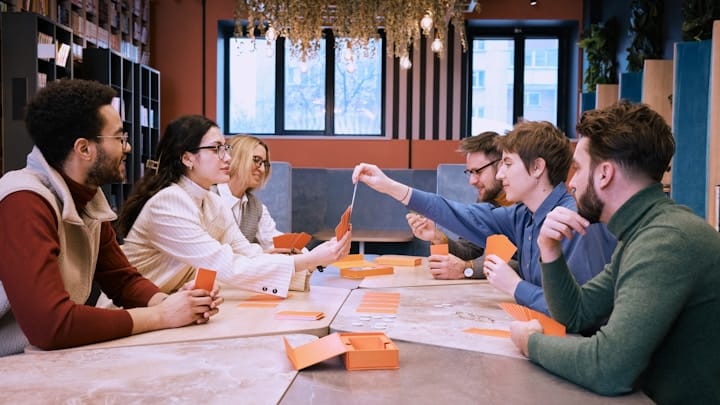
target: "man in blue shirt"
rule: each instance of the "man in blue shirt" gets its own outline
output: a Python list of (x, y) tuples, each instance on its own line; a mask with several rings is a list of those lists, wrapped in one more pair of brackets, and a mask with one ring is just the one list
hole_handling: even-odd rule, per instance
[[(572, 153), (569, 141), (559, 129), (547, 122), (519, 122), (501, 141), (502, 159), (496, 178), (502, 182), (507, 199), (517, 203), (508, 207), (495, 207), (488, 203), (464, 204), (451, 201), (437, 195), (413, 189), (389, 178), (376, 166), (363, 163), (356, 167), (353, 174), (353, 182), (362, 181), (372, 188), (398, 200), (410, 209), (422, 214), (469, 241), (484, 247), (488, 235), (503, 234), (518, 248), (517, 257), (520, 269), (518, 274), (505, 262), (494, 255), (487, 255), (483, 270), (490, 284), (513, 297), (521, 305), (549, 314), (543, 293), (538, 249), (536, 241), (546, 215), (555, 207), (562, 206), (576, 211), (575, 200), (568, 192), (564, 182), (572, 160)], [(590, 227), (584, 236), (578, 235), (563, 241), (563, 250), (576, 280), (581, 284), (589, 280), (603, 268), (609, 260), (617, 242), (602, 223)]]

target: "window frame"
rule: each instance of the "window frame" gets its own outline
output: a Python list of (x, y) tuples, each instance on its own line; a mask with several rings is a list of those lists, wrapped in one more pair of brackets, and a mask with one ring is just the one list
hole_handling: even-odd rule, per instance
[[(276, 41), (275, 55), (276, 59), (275, 80), (275, 133), (251, 133), (256, 136), (279, 136), (313, 137), (350, 138), (356, 139), (365, 137), (375, 139), (386, 137), (385, 129), (386, 125), (386, 102), (387, 70), (386, 43), (384, 32), (380, 31), (383, 46), (378, 49), (381, 65), (380, 95), (381, 101), (380, 110), (380, 132), (375, 134), (335, 134), (335, 127), (335, 45), (335, 38), (331, 30), (327, 29), (322, 32), (326, 42), (325, 51), (325, 130), (285, 130), (285, 124), (285, 38), (279, 37)], [(223, 20), (218, 22), (218, 55), (218, 72), (218, 123), (225, 134), (229, 134), (230, 122), (229, 118), (230, 94), (228, 82), (230, 78), (229, 63), (230, 52), (229, 39), (234, 36), (234, 20)], [(256, 40), (263, 40), (256, 31)]]
[[(548, 23), (526, 22), (511, 21), (507, 22), (473, 20), (468, 22), (468, 45), (471, 49), (470, 55), (474, 52), (472, 48), (475, 39), (506, 39), (515, 41), (513, 61), (515, 67), (513, 81), (513, 126), (524, 114), (524, 74), (527, 69), (534, 69), (525, 65), (525, 47), (524, 40), (529, 39), (546, 39), (550, 38), (558, 40), (557, 93), (557, 113), (556, 118), (557, 126), (570, 137), (574, 137), (574, 128), (576, 120), (576, 115), (572, 110), (577, 109), (577, 101), (571, 97), (578, 91), (577, 80), (578, 55), (577, 50), (573, 50), (573, 40), (578, 34), (577, 22), (561, 21)], [(465, 96), (466, 103), (464, 125), (464, 132), (466, 136), (472, 136), (472, 92), (468, 91)], [(472, 57), (467, 57), (465, 61), (466, 71), (472, 84)]]

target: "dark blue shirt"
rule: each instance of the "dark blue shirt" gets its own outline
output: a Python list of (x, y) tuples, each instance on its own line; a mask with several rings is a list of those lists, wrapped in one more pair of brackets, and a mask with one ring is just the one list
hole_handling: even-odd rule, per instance
[[(484, 247), (488, 236), (496, 234), (505, 234), (518, 249), (516, 256), (519, 264), (522, 281), (517, 285), (514, 298), (518, 303), (549, 315), (542, 288), (539, 250), (536, 242), (546, 215), (559, 205), (576, 211), (576, 203), (563, 182), (554, 188), (534, 214), (524, 204), (519, 203), (506, 207), (497, 207), (488, 203), (464, 204), (448, 200), (438, 195), (414, 189), (409, 203), (408, 208), (426, 216), (445, 228), (478, 245)], [(585, 236), (575, 234), (573, 238), (563, 240), (562, 247), (570, 269), (579, 284), (583, 284), (602, 270), (605, 264), (609, 263), (617, 241), (604, 224), (593, 224), (588, 229)]]

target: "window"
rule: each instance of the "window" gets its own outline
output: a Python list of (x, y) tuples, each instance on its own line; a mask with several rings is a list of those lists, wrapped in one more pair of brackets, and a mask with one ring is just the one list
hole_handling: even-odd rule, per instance
[[(566, 55), (561, 58), (567, 30), (550, 27), (541, 29), (532, 29), (485, 27), (478, 26), (469, 28), (472, 49), (484, 49), (483, 53), (473, 52), (469, 61), (472, 84), (469, 96), (469, 133), (476, 134), (490, 129), (502, 133), (512, 128), (519, 118), (530, 120), (545, 120), (564, 128), (567, 115), (567, 86), (560, 84), (561, 73), (570, 67), (563, 67), (562, 62), (571, 59)], [(475, 86), (482, 71), (483, 87)], [(484, 114), (477, 114), (482, 110)]]
[(485, 86), (485, 71), (481, 70), (477, 70), (472, 72), (472, 87), (475, 88), (484, 88)]
[(375, 52), (348, 49), (343, 38), (334, 39), (330, 30), (326, 33), (316, 57), (303, 61), (292, 55), (289, 44), (282, 38), (275, 42), (270, 42), (256, 36), (254, 47), (248, 38), (233, 38), (231, 22), (222, 22), (221, 26), (220, 45), (225, 49), (217, 65), (225, 70), (219, 74), (218, 83), (223, 83), (224, 87), (218, 91), (220, 106), (224, 106), (221, 122), (225, 133), (246, 133), (260, 135), (304, 135), (383, 136), (383, 87), (384, 55), (382, 38), (375, 45)]

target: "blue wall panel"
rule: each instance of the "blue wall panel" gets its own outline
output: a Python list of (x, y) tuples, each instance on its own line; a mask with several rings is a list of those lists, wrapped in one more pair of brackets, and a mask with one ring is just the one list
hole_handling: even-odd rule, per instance
[(642, 92), (643, 72), (628, 72), (620, 74), (619, 93), (619, 98), (630, 101), (634, 103), (639, 103), (642, 99)]
[(675, 74), (673, 96), (673, 129), (676, 141), (676, 151), (672, 171), (671, 197), (677, 202), (688, 206), (698, 215), (704, 218), (707, 204), (707, 159), (708, 149), (710, 68), (712, 43), (708, 40), (696, 42), (680, 42), (676, 44), (675, 61)]

